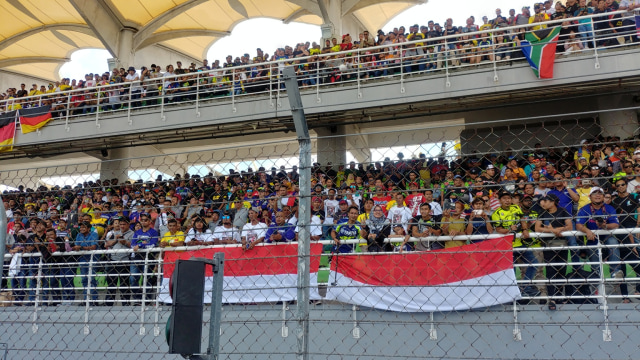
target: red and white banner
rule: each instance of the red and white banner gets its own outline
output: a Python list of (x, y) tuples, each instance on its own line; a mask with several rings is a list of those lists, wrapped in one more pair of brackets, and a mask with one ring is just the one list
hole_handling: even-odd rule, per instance
[[(223, 247), (181, 252), (168, 251), (164, 253), (163, 278), (162, 287), (158, 296), (160, 302), (171, 303), (171, 298), (169, 294), (169, 282), (175, 267), (175, 261), (179, 259), (185, 260), (194, 257), (198, 257), (212, 259), (215, 252), (225, 252), (223, 295), (222, 303), (254, 303), (284, 301), (289, 301), (297, 299), (297, 270), (298, 252), (297, 243), (257, 246), (251, 250), (246, 251), (239, 247)], [(311, 244), (311, 259), (310, 263), (311, 285), (317, 288), (317, 277), (322, 249), (322, 244)], [(205, 303), (211, 303), (211, 291), (213, 284), (213, 275), (211, 267), (207, 265), (205, 284)]]
[(512, 302), (520, 298), (520, 293), (513, 268), (512, 235), (484, 241), (478, 243), (443, 250), (397, 254), (352, 254), (335, 256), (332, 262), (330, 278), (326, 298), (356, 305), (401, 312), (425, 312), (463, 310), (483, 307)]

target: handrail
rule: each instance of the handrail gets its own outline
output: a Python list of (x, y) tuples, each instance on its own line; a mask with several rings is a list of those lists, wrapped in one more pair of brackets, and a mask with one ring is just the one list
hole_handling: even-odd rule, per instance
[[(194, 251), (208, 249), (216, 249), (241, 247), (243, 244), (204, 245), (171, 247), (157, 247), (145, 249), (139, 249), (137, 253), (153, 253), (171, 251), (181, 252), (188, 251)], [(484, 240), (504, 237), (506, 235), (493, 233), (494, 234), (478, 235), (440, 236), (418, 237), (410, 237), (409, 241), (413, 242), (418, 241), (449, 241), (472, 240)], [(134, 253), (133, 249), (110, 249), (106, 250), (77, 251), (63, 252), (57, 252), (51, 254), (54, 256), (71, 256), (92, 255)], [(635, 228), (622, 228), (611, 230), (594, 230), (593, 233), (598, 236), (603, 235), (640, 234), (640, 227)], [(529, 234), (531, 238), (553, 238), (557, 236), (551, 233), (531, 232)], [(576, 236), (585, 236), (585, 232), (575, 231), (566, 231), (561, 233), (563, 237)], [(359, 244), (367, 239), (354, 239), (352, 240), (341, 240), (341, 244)], [(297, 243), (297, 242), (266, 243), (260, 243), (255, 246), (277, 246), (282, 244)], [(319, 240), (312, 243), (328, 245), (334, 244), (334, 240)], [(384, 242), (391, 243), (402, 242), (403, 238), (386, 238)], [(621, 244), (619, 245), (601, 245), (605, 247), (640, 246), (640, 244)], [(38, 257), (43, 256), (39, 253), (21, 253), (23, 257)], [(585, 245), (571, 248), (592, 248), (595, 246), (589, 245)], [(5, 254), (5, 259), (11, 258), (12, 254)], [(519, 233), (514, 236), (520, 239), (523, 234)]]
[[(324, 54), (271, 61), (260, 62), (260, 65), (273, 69), (279, 69), (282, 64), (294, 61), (304, 61), (325, 56), (337, 57), (346, 56), (351, 57), (354, 52), (359, 54), (355, 57), (359, 58), (363, 52), (401, 46), (406, 46), (429, 42), (438, 42), (443, 40), (456, 39), (466, 35), (491, 34), (497, 31), (506, 32), (530, 28), (539, 24), (549, 25), (588, 19), (601, 18), (604, 14), (593, 14), (583, 16), (557, 20), (551, 20), (540, 23), (502, 27), (495, 29), (481, 30), (463, 34), (448, 35), (434, 38), (407, 41), (400, 43), (373, 46), (364, 48), (355, 48), (343, 51)], [(69, 98), (74, 94), (89, 91), (90, 93), (100, 91), (108, 91), (111, 89), (126, 86), (142, 86), (149, 82), (164, 82), (167, 78), (176, 81), (183, 75), (176, 75), (169, 77), (164, 77), (161, 72), (162, 76), (152, 79), (140, 80), (133, 82), (127, 82), (76, 89), (66, 90), (58, 92), (22, 97), (18, 99), (29, 101), (36, 100), (40, 101), (44, 98), (54, 97), (66, 94)], [(185, 75), (190, 76), (196, 73), (199, 81), (203, 77), (211, 77), (218, 72), (233, 72), (237, 70), (243, 70), (252, 67), (253, 64), (227, 67), (192, 73), (186, 73)], [(631, 12), (625, 10), (606, 13), (606, 16), (615, 15), (627, 15)], [(15, 98), (0, 101), (0, 106), (15, 102)], [(233, 80), (226, 84), (233, 86)], [(273, 77), (272, 73), (269, 78)]]

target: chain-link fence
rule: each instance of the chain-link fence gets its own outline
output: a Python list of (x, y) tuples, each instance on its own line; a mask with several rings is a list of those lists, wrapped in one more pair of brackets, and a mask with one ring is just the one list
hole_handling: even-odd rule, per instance
[[(0, 172), (8, 230), (1, 297), (3, 336), (10, 358), (170, 358), (164, 337), (170, 302), (168, 283), (176, 260), (226, 253), (220, 356), (239, 359), (294, 358), (297, 350), (298, 235), (302, 226), (310, 231), (310, 259), (308, 355), (312, 358), (633, 358), (637, 349), (633, 337), (638, 328), (637, 303), (640, 299), (637, 246), (640, 175), (636, 111), (572, 119), (474, 123), (462, 121), (435, 126), (420, 122), (313, 129), (311, 184), (299, 184), (298, 144), (291, 140), (143, 157)], [(309, 220), (299, 218), (300, 188), (311, 187)]]

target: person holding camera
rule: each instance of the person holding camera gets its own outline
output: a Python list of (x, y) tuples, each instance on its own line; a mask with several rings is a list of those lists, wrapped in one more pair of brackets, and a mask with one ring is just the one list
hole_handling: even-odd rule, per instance
[[(105, 297), (105, 304), (110, 306), (115, 304), (115, 299), (118, 288), (123, 289), (129, 289), (129, 261), (130, 253), (125, 252), (109, 253), (110, 261), (107, 266), (107, 289)], [(110, 250), (130, 249), (130, 243), (134, 233), (130, 228), (129, 219), (124, 216), (114, 220), (114, 230), (108, 234), (105, 243), (105, 249)], [(130, 299), (130, 293), (121, 291), (120, 299), (124, 305)]]
[[(540, 199), (540, 205), (544, 211), (538, 217), (535, 223), (535, 231), (543, 233), (551, 233), (555, 236), (552, 238), (543, 238), (547, 247), (565, 247), (569, 244), (567, 237), (563, 236), (562, 232), (574, 230), (571, 220), (571, 215), (565, 208), (561, 206), (559, 197), (556, 194), (550, 193)], [(544, 262), (551, 265), (546, 265), (546, 276), (548, 280), (566, 279), (567, 265), (567, 249), (561, 249), (543, 250)], [(554, 297), (548, 300), (547, 305), (549, 310), (556, 310), (557, 297), (562, 296), (568, 296), (572, 294), (566, 285), (548, 284), (547, 289), (548, 295)]]
[[(536, 242), (529, 235), (528, 223), (523, 218), (523, 213), (521, 208), (517, 205), (512, 204), (512, 194), (502, 190), (498, 195), (500, 206), (492, 215), (492, 219), (497, 233), (506, 235), (511, 233), (515, 235), (513, 241), (513, 248), (518, 250), (514, 252), (514, 262), (520, 261), (528, 265), (524, 271), (523, 281), (532, 281), (536, 273), (536, 266), (538, 262), (532, 250), (527, 249)], [(530, 284), (523, 289), (523, 294), (530, 297), (540, 296), (540, 292), (534, 285)], [(518, 233), (522, 234), (520, 238), (516, 237)]]

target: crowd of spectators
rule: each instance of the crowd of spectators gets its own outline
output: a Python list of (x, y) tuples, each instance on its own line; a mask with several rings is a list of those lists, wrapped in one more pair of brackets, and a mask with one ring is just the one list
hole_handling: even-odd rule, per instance
[[(91, 301), (96, 299), (95, 276), (88, 276), (89, 262), (102, 263), (92, 271), (105, 272), (108, 286), (104, 304), (114, 304), (118, 292), (122, 301), (134, 303), (142, 301), (140, 282), (145, 256), (156, 257), (158, 252), (146, 253), (143, 249), (201, 245), (237, 244), (250, 253), (259, 243), (297, 242), (299, 190), (301, 185), (311, 187), (311, 241), (330, 240), (326, 252), (401, 252), (446, 249), (486, 240), (488, 234), (520, 234), (513, 241), (515, 260), (526, 264), (522, 272), (523, 280), (540, 279), (545, 262), (548, 279), (567, 278), (567, 262), (599, 261), (597, 249), (563, 250), (543, 250), (548, 246), (568, 246), (604, 244), (626, 246), (608, 249), (612, 277), (621, 281), (627, 273), (626, 260), (638, 273), (637, 237), (633, 235), (594, 235), (593, 230), (639, 227), (640, 149), (636, 141), (611, 137), (581, 141), (579, 148), (544, 148), (540, 143), (527, 153), (478, 154), (456, 159), (442, 157), (428, 158), (423, 154), (408, 160), (399, 152), (396, 160), (387, 159), (370, 164), (313, 165), (311, 184), (300, 184), (297, 168), (231, 170), (225, 175), (177, 175), (172, 179), (159, 178), (153, 182), (102, 179), (72, 186), (30, 189), (21, 186), (17, 191), (5, 191), (3, 199), (9, 221), (7, 251), (13, 257), (5, 259), (5, 272), (9, 271), (18, 303), (35, 301), (34, 277), (42, 260), (45, 283), (42, 294), (49, 304), (69, 303), (76, 297), (72, 281), (79, 268), (84, 288), (92, 281)], [(528, 296), (553, 295), (548, 307), (555, 308), (556, 301), (578, 301), (564, 298), (578, 294), (588, 296), (596, 292), (589, 285), (575, 286), (554, 283), (543, 286), (524, 285), (522, 291)], [(590, 269), (574, 265), (571, 277), (590, 278), (599, 276), (601, 266), (592, 264)], [(91, 251), (99, 249), (130, 249), (105, 255), (64, 255), (72, 251)], [(465, 240), (424, 241), (425, 236), (483, 235)], [(561, 232), (575, 229), (587, 233), (585, 237), (564, 236)], [(155, 276), (148, 276), (149, 297), (155, 294)], [(553, 233), (553, 238), (528, 236), (531, 231)], [(26, 253), (40, 253), (41, 257), (21, 257)], [(619, 288), (626, 297), (629, 291), (624, 283)], [(640, 294), (638, 284), (634, 294)]]
[[(366, 30), (356, 36), (345, 34), (340, 38), (326, 39), (324, 44), (305, 42), (276, 49), (270, 55), (258, 48), (255, 56), (246, 53), (240, 57), (227, 56), (225, 61), (216, 60), (211, 64), (205, 59), (200, 67), (193, 63), (183, 69), (182, 62), (164, 67), (155, 64), (139, 68), (114, 68), (111, 72), (86, 74), (84, 79), (64, 79), (44, 85), (33, 84), (29, 90), (24, 83), (18, 88), (10, 88), (0, 95), (0, 113), (25, 107), (50, 105), (56, 117), (68, 111), (76, 115), (95, 111), (99, 105), (105, 112), (129, 106), (135, 107), (158, 104), (160, 91), (166, 95), (165, 102), (195, 100), (196, 82), (202, 97), (263, 92), (271, 86), (269, 78), (279, 73), (286, 64), (295, 66), (301, 86), (351, 80), (355, 77), (368, 78), (391, 75), (395, 72), (431, 71), (464, 64), (476, 64), (486, 61), (522, 58), (521, 42), (525, 31), (545, 29), (549, 20), (564, 20), (557, 48), (559, 52), (567, 54), (587, 48), (638, 41), (633, 17), (608, 13), (626, 9), (630, 15), (640, 7), (640, 0), (567, 0), (566, 5), (549, 1), (534, 4), (532, 14), (529, 6), (523, 7), (519, 13), (514, 9), (503, 15), (501, 9), (496, 9), (494, 19), (484, 15), (481, 25), (472, 15), (466, 19), (464, 25), (454, 25), (451, 17), (441, 24), (430, 20), (424, 25), (401, 26), (386, 33), (379, 29), (375, 35)], [(582, 15), (597, 15), (592, 26), (591, 20), (571, 19)], [(501, 28), (529, 24), (529, 28), (510, 30)], [(67, 99), (66, 90), (83, 90), (72, 94), (71, 99)], [(113, 85), (101, 91), (87, 89), (107, 85)], [(356, 54), (343, 52), (356, 49), (366, 49)], [(285, 61), (276, 65), (266, 63), (279, 60)], [(404, 44), (409, 41), (424, 40), (424, 42)], [(445, 41), (442, 36), (455, 36)], [(490, 34), (478, 32), (491, 29)], [(39, 96), (30, 100), (24, 97)]]

